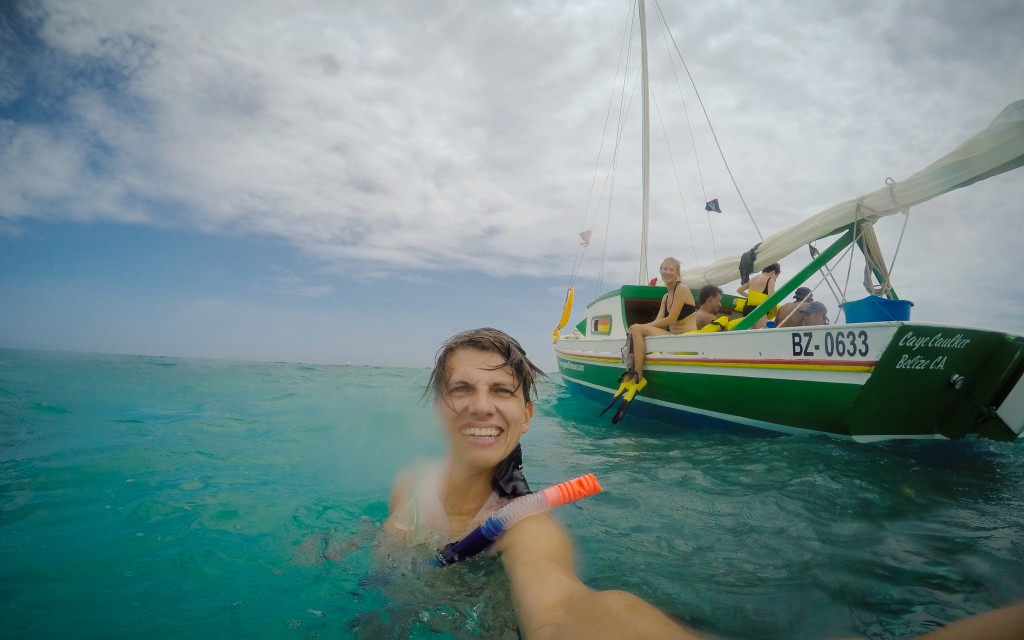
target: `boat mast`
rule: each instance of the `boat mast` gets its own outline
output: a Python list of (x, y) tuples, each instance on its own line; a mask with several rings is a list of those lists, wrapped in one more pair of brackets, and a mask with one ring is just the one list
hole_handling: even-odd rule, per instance
[(650, 179), (649, 174), (650, 157), (649, 122), (649, 91), (645, 0), (638, 0), (641, 44), (642, 117), (642, 226), (639, 279), (639, 284), (644, 285), (648, 283), (647, 270), (647, 257)]

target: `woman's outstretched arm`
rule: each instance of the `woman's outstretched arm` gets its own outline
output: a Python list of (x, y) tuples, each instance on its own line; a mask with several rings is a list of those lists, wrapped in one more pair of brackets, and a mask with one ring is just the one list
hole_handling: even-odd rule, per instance
[(587, 638), (697, 639), (697, 636), (639, 597), (623, 591), (593, 591), (581, 582), (575, 572), (572, 544), (565, 530), (548, 514), (540, 514), (526, 519), (512, 527), (496, 544), (511, 580), (514, 603), (524, 636), (528, 640)]
[(958, 640), (962, 639), (981, 640), (1018, 640), (1024, 637), (1024, 601), (1006, 607), (976, 615), (957, 621), (920, 637), (916, 640)]

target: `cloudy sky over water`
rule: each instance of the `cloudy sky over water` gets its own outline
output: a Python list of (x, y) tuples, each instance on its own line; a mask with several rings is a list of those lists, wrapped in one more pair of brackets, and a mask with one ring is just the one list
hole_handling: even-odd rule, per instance
[[(615, 122), (623, 84), (615, 76), (631, 4), (627, 2), (270, 1), (0, 0), (0, 347), (427, 367), (440, 340), (463, 328), (492, 324), (518, 336), (546, 370), (554, 367), (549, 337), (560, 312), (582, 228), (594, 231), (577, 278), (577, 313), (596, 292), (638, 279), (638, 129), (633, 66), (626, 79), (627, 114), (610, 216), (595, 167), (608, 164), (617, 136), (605, 127), (610, 101)], [(716, 150), (682, 67), (670, 64), (661, 14), (686, 60), (733, 174), (761, 232), (767, 236), (833, 204), (909, 176), (987, 125), (1007, 104), (1024, 98), (1024, 4), (1016, 0), (978, 2), (881, 0), (862, 2), (648, 2), (653, 89), (650, 273), (665, 254), (691, 265), (747, 250), (759, 239)], [(915, 301), (914, 318), (1024, 331), (1024, 285), (1019, 277), (1024, 177), (1020, 169), (913, 208), (901, 242), (902, 215), (877, 225), (888, 257), (900, 243), (893, 274), (899, 294)], [(702, 209), (710, 197), (719, 197), (724, 213), (709, 217)], [(849, 296), (861, 298), (859, 267), (852, 267)], [(784, 278), (803, 266), (800, 255), (783, 262)], [(842, 263), (835, 277), (845, 284), (849, 265)]]

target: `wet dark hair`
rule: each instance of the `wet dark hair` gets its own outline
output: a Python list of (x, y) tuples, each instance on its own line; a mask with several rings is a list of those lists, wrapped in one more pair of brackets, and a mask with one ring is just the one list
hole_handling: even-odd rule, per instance
[(779, 263), (773, 263), (762, 269), (762, 273), (766, 273), (773, 272), (778, 276), (781, 272), (781, 267)]
[(499, 355), (503, 361), (496, 369), (508, 366), (511, 370), (516, 383), (516, 390), (522, 387), (525, 403), (533, 402), (536, 380), (546, 374), (526, 357), (525, 351), (515, 339), (500, 330), (489, 328), (479, 328), (458, 333), (445, 341), (435, 356), (435, 364), (424, 392), (424, 397), (430, 396), (435, 402), (443, 397), (449, 373), (448, 368), (452, 354), (461, 349), (473, 349)]
[(700, 293), (699, 291), (698, 305), (702, 305), (714, 296), (724, 294), (720, 287), (711, 284), (707, 284), (701, 288)]

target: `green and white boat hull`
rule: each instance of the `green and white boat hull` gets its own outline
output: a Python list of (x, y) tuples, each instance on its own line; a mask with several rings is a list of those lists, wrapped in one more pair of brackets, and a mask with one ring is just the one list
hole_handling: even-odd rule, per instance
[[(731, 332), (657, 336), (648, 338), (645, 372), (648, 384), (635, 399), (629, 415), (653, 417), (686, 426), (749, 427), (780, 432), (812, 432), (867, 441), (901, 438), (959, 438), (974, 435), (1012, 441), (1024, 430), (1024, 338), (995, 331), (906, 322), (876, 322), (870, 323)], [(620, 355), (626, 336), (619, 323), (619, 336), (562, 337), (554, 348), (561, 376), (570, 387), (603, 401), (609, 401), (624, 368)]]

